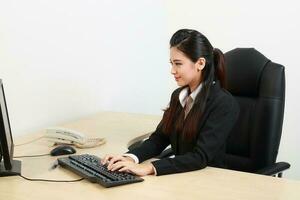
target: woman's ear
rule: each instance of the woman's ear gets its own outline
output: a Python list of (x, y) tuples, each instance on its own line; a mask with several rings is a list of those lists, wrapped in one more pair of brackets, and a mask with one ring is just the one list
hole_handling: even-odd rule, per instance
[(198, 72), (202, 71), (204, 69), (206, 62), (205, 58), (201, 57), (200, 57), (196, 63), (196, 68)]

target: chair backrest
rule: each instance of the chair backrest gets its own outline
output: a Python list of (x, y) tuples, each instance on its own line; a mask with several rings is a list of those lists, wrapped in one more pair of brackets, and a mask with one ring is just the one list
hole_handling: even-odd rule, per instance
[(254, 172), (259, 169), (269, 165), (275, 163), (280, 142), (284, 112), (285, 90), (285, 75), (284, 66), (274, 63), (259, 52), (253, 48), (237, 48), (225, 53), (225, 57), (227, 77), (227, 88), (239, 103), (240, 107), (240, 113), (239, 118), (229, 137), (227, 142), (226, 163), (228, 168), (241, 171)]

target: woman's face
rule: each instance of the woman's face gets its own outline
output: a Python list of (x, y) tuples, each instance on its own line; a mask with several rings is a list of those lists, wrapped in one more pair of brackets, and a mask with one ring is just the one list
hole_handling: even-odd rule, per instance
[(178, 86), (184, 86), (189, 85), (189, 86), (192, 92), (200, 83), (201, 79), (201, 70), (204, 68), (205, 64), (205, 59), (203, 58), (199, 58), (199, 60), (195, 63), (191, 60), (182, 52), (175, 47), (171, 47), (170, 50), (170, 62), (172, 66), (171, 69), (171, 73), (174, 77), (176, 81)]

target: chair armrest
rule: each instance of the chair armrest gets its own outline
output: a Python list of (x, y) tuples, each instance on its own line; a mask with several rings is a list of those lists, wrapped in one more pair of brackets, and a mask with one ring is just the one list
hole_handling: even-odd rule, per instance
[(152, 133), (153, 132), (148, 132), (150, 133), (147, 133), (143, 135), (137, 137), (128, 142), (127, 146), (128, 150), (132, 150), (140, 146)]
[(265, 175), (272, 175), (270, 176), (274, 175), (279, 174), (279, 176), (280, 178), (283, 171), (288, 169), (290, 168), (290, 164), (286, 162), (277, 162), (279, 163), (274, 163), (274, 164), (263, 168), (256, 171), (255, 173)]

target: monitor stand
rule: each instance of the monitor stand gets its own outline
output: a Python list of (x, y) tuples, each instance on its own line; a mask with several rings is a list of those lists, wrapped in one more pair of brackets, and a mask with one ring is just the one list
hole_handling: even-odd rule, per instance
[(11, 161), (12, 167), (12, 169), (8, 170), (5, 169), (4, 164), (2, 161), (0, 164), (0, 177), (7, 176), (11, 176), (20, 175), (21, 173), (21, 161), (17, 160), (13, 160)]

